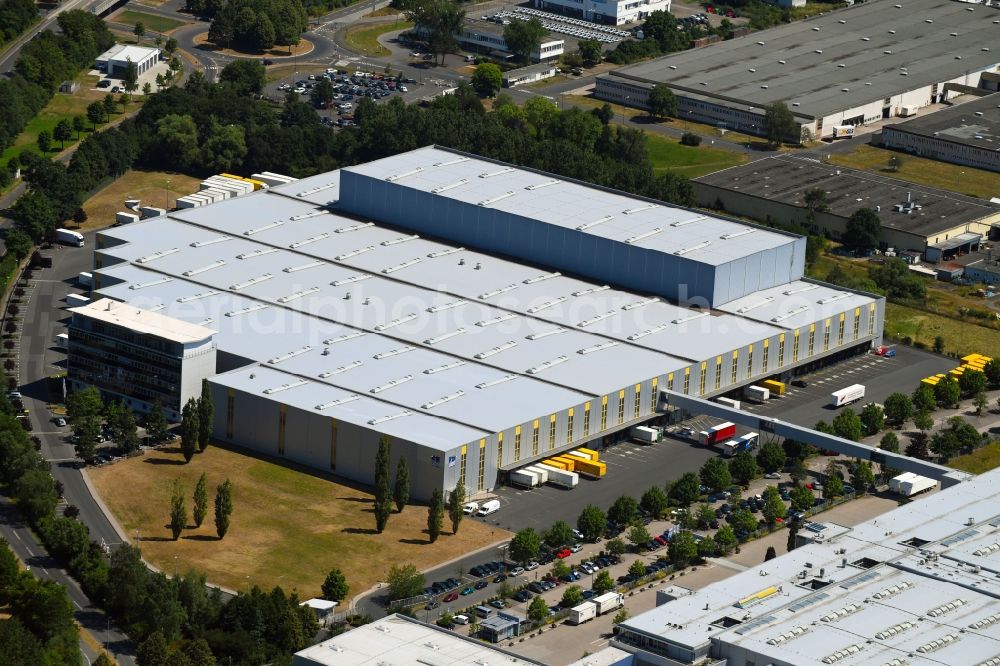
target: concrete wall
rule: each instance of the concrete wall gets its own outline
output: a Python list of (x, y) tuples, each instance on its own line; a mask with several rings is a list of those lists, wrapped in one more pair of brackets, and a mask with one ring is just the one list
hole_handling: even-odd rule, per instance
[(882, 131), (882, 143), (884, 147), (902, 150), (933, 159), (992, 171), (1000, 172), (1000, 152), (959, 143), (935, 137), (929, 137), (905, 132), (905, 125), (901, 127), (885, 127)]

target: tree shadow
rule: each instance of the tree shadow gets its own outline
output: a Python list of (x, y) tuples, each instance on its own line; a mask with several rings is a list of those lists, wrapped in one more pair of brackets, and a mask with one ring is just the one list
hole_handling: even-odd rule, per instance
[(432, 542), (428, 539), (404, 538), (406, 539), (399, 539), (398, 542), (403, 544), (414, 545), (428, 545)]
[(370, 504), (374, 503), (374, 498), (348, 497), (337, 497), (336, 499), (339, 501), (345, 501), (359, 503), (365, 503)]
[(341, 529), (343, 533), (353, 534), (357, 534), (370, 535), (377, 534), (377, 530), (373, 528), (347, 527)]
[[(147, 536), (143, 535), (139, 540), (141, 542), (170, 542), (174, 541), (172, 536), (167, 537), (161, 536)], [(169, 529), (169, 524), (165, 528)]]
[(180, 538), (184, 540), (208, 542), (209, 541), (221, 541), (220, 537), (209, 535), (185, 535)]
[(177, 466), (184, 465), (187, 463), (182, 460), (177, 460), (162, 458), (145, 458), (143, 462), (148, 464), (157, 465), (170, 465)]

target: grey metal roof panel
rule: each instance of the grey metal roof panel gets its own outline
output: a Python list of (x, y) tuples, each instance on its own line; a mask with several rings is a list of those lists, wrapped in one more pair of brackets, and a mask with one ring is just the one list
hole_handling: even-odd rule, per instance
[(339, 199), (340, 171), (335, 170), (300, 179), (289, 183), (271, 187), (269, 191), (286, 195), (302, 201), (324, 206), (334, 203)]
[(505, 167), (483, 159), (460, 158), (454, 153), (434, 147), (427, 147), (343, 170), (381, 180), (390, 180), (395, 184), (474, 205), (483, 206), (608, 239), (664, 253), (682, 253), (685, 258), (711, 265), (717, 265), (795, 241), (795, 237), (759, 228), (751, 228), (744, 224), (692, 210), (676, 207), (512, 167)]
[(886, 125), (883, 129), (902, 132), (1000, 152), (1000, 94), (993, 94), (937, 111), (931, 115), (921, 116), (903, 122)]
[(829, 318), (856, 307), (867, 308), (875, 301), (872, 297), (814, 282), (799, 280), (786, 285), (766, 289), (719, 306), (720, 310), (752, 320), (763, 322), (789, 330)]
[(776, 100), (787, 101), (794, 112), (821, 117), (930, 85), (964, 77), (967, 73), (993, 68), (1000, 60), (995, 49), (998, 34), (995, 9), (946, 0), (875, 0), (803, 21), (797, 21), (742, 37), (678, 53), (617, 70), (603, 76), (667, 84), (733, 105), (742, 104), (759, 109)]

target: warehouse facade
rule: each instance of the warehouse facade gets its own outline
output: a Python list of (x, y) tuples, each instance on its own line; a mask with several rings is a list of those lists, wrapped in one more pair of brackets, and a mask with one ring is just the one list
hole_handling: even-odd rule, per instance
[[(797, 369), (864, 351), (882, 339), (883, 299), (801, 279), (800, 238), (432, 146), (224, 201), (101, 232), (95, 252), (95, 294), (216, 330), (217, 366), (209, 381), (216, 404), (214, 432), (218, 439), (366, 483), (373, 481), (375, 451), (384, 437), (391, 442), (393, 460), (407, 457), (415, 499), (463, 482), (470, 496), (489, 491), (506, 472), (572, 447), (609, 441), (619, 432), (657, 416), (661, 392), (666, 389), (710, 397), (766, 377), (790, 377)], [(590, 267), (578, 252), (586, 246), (606, 248), (608, 262), (638, 250), (649, 268), (613, 277), (590, 250)], [(683, 257), (700, 281), (694, 306), (671, 299), (683, 277), (663, 268), (670, 258)], [(546, 245), (548, 256), (521, 242), (523, 235), (575, 244), (576, 252)], [(625, 282), (646, 285), (640, 294), (610, 285)], [(783, 256), (784, 267), (763, 266), (771, 256)]]
[(996, 10), (990, 7), (940, 0), (910, 0), (903, 5), (880, 0), (865, 3), (744, 36), (618, 69), (598, 76), (595, 91), (597, 98), (646, 109), (649, 91), (658, 83), (669, 87), (678, 97), (678, 116), (753, 135), (765, 135), (764, 108), (775, 101), (785, 102), (794, 115), (798, 129), (785, 140), (830, 137), (835, 126), (868, 124), (909, 113), (988, 83), (982, 76), (997, 73), (1000, 60), (996, 47)]

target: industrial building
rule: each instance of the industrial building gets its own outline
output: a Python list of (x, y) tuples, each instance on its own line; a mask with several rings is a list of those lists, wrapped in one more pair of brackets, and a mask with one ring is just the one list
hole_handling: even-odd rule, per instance
[(214, 432), (217, 439), (371, 484), (378, 441), (390, 438), (393, 460), (406, 456), (416, 500), (463, 482), (470, 496), (490, 491), (508, 472), (570, 448), (606, 443), (632, 426), (657, 417), (663, 389), (699, 396), (717, 395), (767, 377), (788, 378), (805, 368), (863, 352), (881, 341), (884, 299), (803, 279), (803, 238), (437, 147), (429, 147), (101, 232), (96, 240), (93, 294), (216, 331), (217, 367), (208, 379), (216, 403)]
[[(923, 253), (931, 246), (942, 243), (948, 244), (972, 236), (987, 237), (992, 227), (1000, 223), (1000, 206), (980, 199), (880, 175), (824, 163), (809, 158), (783, 154), (723, 170), (694, 179), (692, 184), (700, 205), (723, 210), (736, 215), (802, 225), (841, 239), (851, 214), (862, 208), (877, 210), (882, 223), (880, 238), (883, 248), (894, 248), (896, 252), (911, 250)], [(806, 192), (817, 189), (825, 193), (825, 210), (811, 213), (806, 204)]]
[(356, 628), (297, 652), (293, 658), (292, 666), (408, 666), (412, 665), (459, 666), (497, 664), (508, 664), (512, 666), (544, 666), (542, 663), (487, 644), (479, 640), (398, 614), (393, 614)]
[(678, 98), (678, 116), (754, 135), (764, 135), (764, 107), (776, 101), (787, 103), (799, 128), (785, 140), (831, 136), (835, 126), (862, 125), (910, 113), (979, 87), (983, 73), (997, 72), (1000, 52), (996, 47), (998, 13), (994, 7), (944, 0), (874, 0), (737, 38), (618, 69), (597, 77), (595, 95), (601, 99), (646, 109), (649, 90), (659, 83), (668, 86)]
[(502, 80), (503, 87), (511, 88), (532, 83), (554, 77), (558, 72), (558, 68), (552, 64), (541, 63), (504, 72)]
[(884, 147), (906, 151), (923, 157), (996, 172), (1000, 172), (1000, 94), (992, 94), (935, 113), (929, 116), (916, 118), (904, 123), (888, 125), (882, 129), (880, 142)]
[(95, 68), (104, 72), (110, 78), (121, 78), (125, 76), (130, 62), (136, 65), (138, 75), (143, 75), (159, 62), (160, 49), (127, 44), (117, 44), (97, 57), (95, 61)]
[(648, 18), (651, 13), (657, 11), (669, 12), (671, 7), (671, 0), (613, 0), (609, 2), (603, 2), (599, 0), (533, 0), (533, 7), (597, 23), (616, 25), (636, 22)]
[[(454, 36), (456, 40), (466, 48), (471, 50), (488, 52), (497, 51), (507, 54), (512, 53), (503, 36), (503, 31), (487, 21), (477, 20), (468, 20)], [(534, 62), (546, 62), (558, 59), (564, 52), (565, 40), (548, 36), (541, 41), (538, 46), (531, 52), (530, 57)]]
[(995, 664), (1000, 657), (1000, 612), (998, 608), (1000, 556), (999, 470), (994, 470), (942, 491), (907, 504), (851, 528), (829, 523), (808, 523), (799, 533), (797, 549), (695, 592), (674, 586), (657, 592), (657, 607), (620, 624), (610, 645), (634, 653), (636, 665), (723, 664), (733, 665), (764, 664), (807, 666), (874, 664), (918, 666)]

